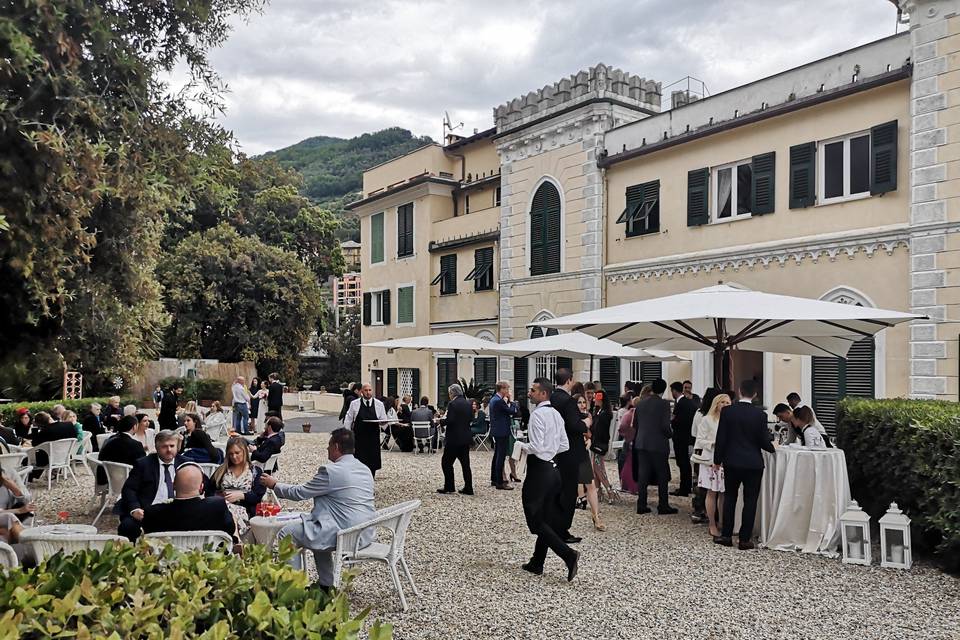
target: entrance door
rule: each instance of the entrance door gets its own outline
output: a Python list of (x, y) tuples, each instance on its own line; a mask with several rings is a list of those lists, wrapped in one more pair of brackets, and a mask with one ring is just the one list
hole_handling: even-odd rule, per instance
[(371, 383), (374, 392), (374, 396), (378, 398), (383, 397), (384, 393), (384, 379), (383, 370), (375, 369), (371, 371)]
[[(724, 366), (723, 370), (725, 387), (736, 392), (738, 391), (739, 383), (747, 378), (755, 381), (758, 394), (757, 399), (762, 404), (768, 399), (762, 398), (763, 390), (763, 352), (735, 349), (724, 353)], [(732, 380), (730, 379), (731, 363), (732, 358)]]

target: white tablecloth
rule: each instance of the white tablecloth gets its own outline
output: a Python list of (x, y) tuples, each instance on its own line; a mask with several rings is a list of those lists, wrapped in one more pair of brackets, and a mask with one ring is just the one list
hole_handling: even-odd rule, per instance
[(846, 509), (851, 497), (844, 451), (837, 449), (813, 450), (804, 448), (778, 447), (775, 454), (764, 453), (765, 468), (759, 502), (759, 539), (762, 546), (778, 550), (815, 553), (832, 557), (837, 557), (841, 538), (839, 519)]

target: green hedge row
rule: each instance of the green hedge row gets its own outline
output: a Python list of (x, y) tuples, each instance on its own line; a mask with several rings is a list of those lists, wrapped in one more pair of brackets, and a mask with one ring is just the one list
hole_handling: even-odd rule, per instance
[[(66, 408), (75, 412), (81, 422), (89, 413), (89, 408), (92, 403), (98, 403), (102, 406), (106, 406), (109, 397), (92, 397), (79, 400), (57, 400), (23, 403), (16, 402), (0, 405), (0, 423), (11, 427), (16, 421), (17, 411), (23, 407), (29, 408), (31, 415), (42, 411), (49, 412), (56, 404), (63, 404)], [(121, 407), (127, 404), (136, 404), (139, 408), (140, 404), (136, 399), (128, 397), (121, 397)]]
[(215, 379), (206, 379), (175, 377), (167, 377), (157, 381), (164, 390), (172, 388), (177, 385), (182, 385), (184, 388), (183, 401), (192, 400), (198, 401), (205, 400), (223, 400), (226, 384), (223, 380)]
[(853, 498), (874, 518), (882, 517), (891, 502), (896, 502), (912, 519), (914, 548), (935, 552), (938, 560), (950, 571), (960, 570), (960, 403), (940, 401), (891, 399), (880, 400), (846, 399), (839, 404), (837, 435), (837, 445), (845, 451)]

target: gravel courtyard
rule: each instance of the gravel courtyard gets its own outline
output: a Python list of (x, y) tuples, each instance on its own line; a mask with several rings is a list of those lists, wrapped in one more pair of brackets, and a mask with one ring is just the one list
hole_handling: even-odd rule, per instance
[[(477, 496), (435, 494), (441, 483), (438, 454), (384, 453), (384, 465), (376, 480), (377, 507), (416, 498), (424, 501), (408, 532), (406, 555), (422, 596), (407, 593), (411, 608), (403, 614), (383, 566), (365, 566), (353, 584), (352, 601), (357, 610), (370, 606), (371, 617), (395, 624), (394, 638), (512, 639), (517, 638), (757, 638), (960, 639), (960, 581), (919, 561), (910, 572), (846, 566), (838, 560), (765, 550), (744, 552), (712, 544), (705, 527), (689, 523), (689, 499), (674, 499), (681, 512), (673, 516), (635, 515), (633, 501), (600, 507), (607, 532), (595, 532), (587, 511), (577, 511), (573, 533), (583, 536), (579, 576), (567, 584), (562, 563), (551, 554), (542, 578), (521, 571), (532, 550), (533, 538), (524, 526), (519, 491), (498, 491), (489, 486), (490, 452), (471, 454)], [(79, 471), (80, 491), (68, 479), (49, 493), (37, 483), (32, 488), (43, 522), (55, 521), (58, 509), (71, 511), (70, 521), (91, 522), (92, 477), (85, 470)], [(282, 481), (306, 481), (325, 458), (326, 434), (289, 434), (280, 462)], [(116, 518), (104, 517), (99, 524), (102, 532), (115, 532)], [(311, 503), (288, 503), (287, 508), (307, 510)]]

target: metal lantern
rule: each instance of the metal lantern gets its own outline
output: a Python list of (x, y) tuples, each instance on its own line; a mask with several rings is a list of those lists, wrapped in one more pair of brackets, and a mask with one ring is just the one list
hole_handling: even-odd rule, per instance
[(883, 517), (879, 520), (881, 539), (881, 567), (908, 569), (912, 566), (911, 539), (910, 534), (910, 520), (898, 507), (894, 501)]
[(840, 518), (840, 522), (842, 537), (842, 562), (850, 564), (858, 564), (870, 566), (871, 562), (870, 516), (861, 509), (856, 501), (852, 499), (847, 510)]

